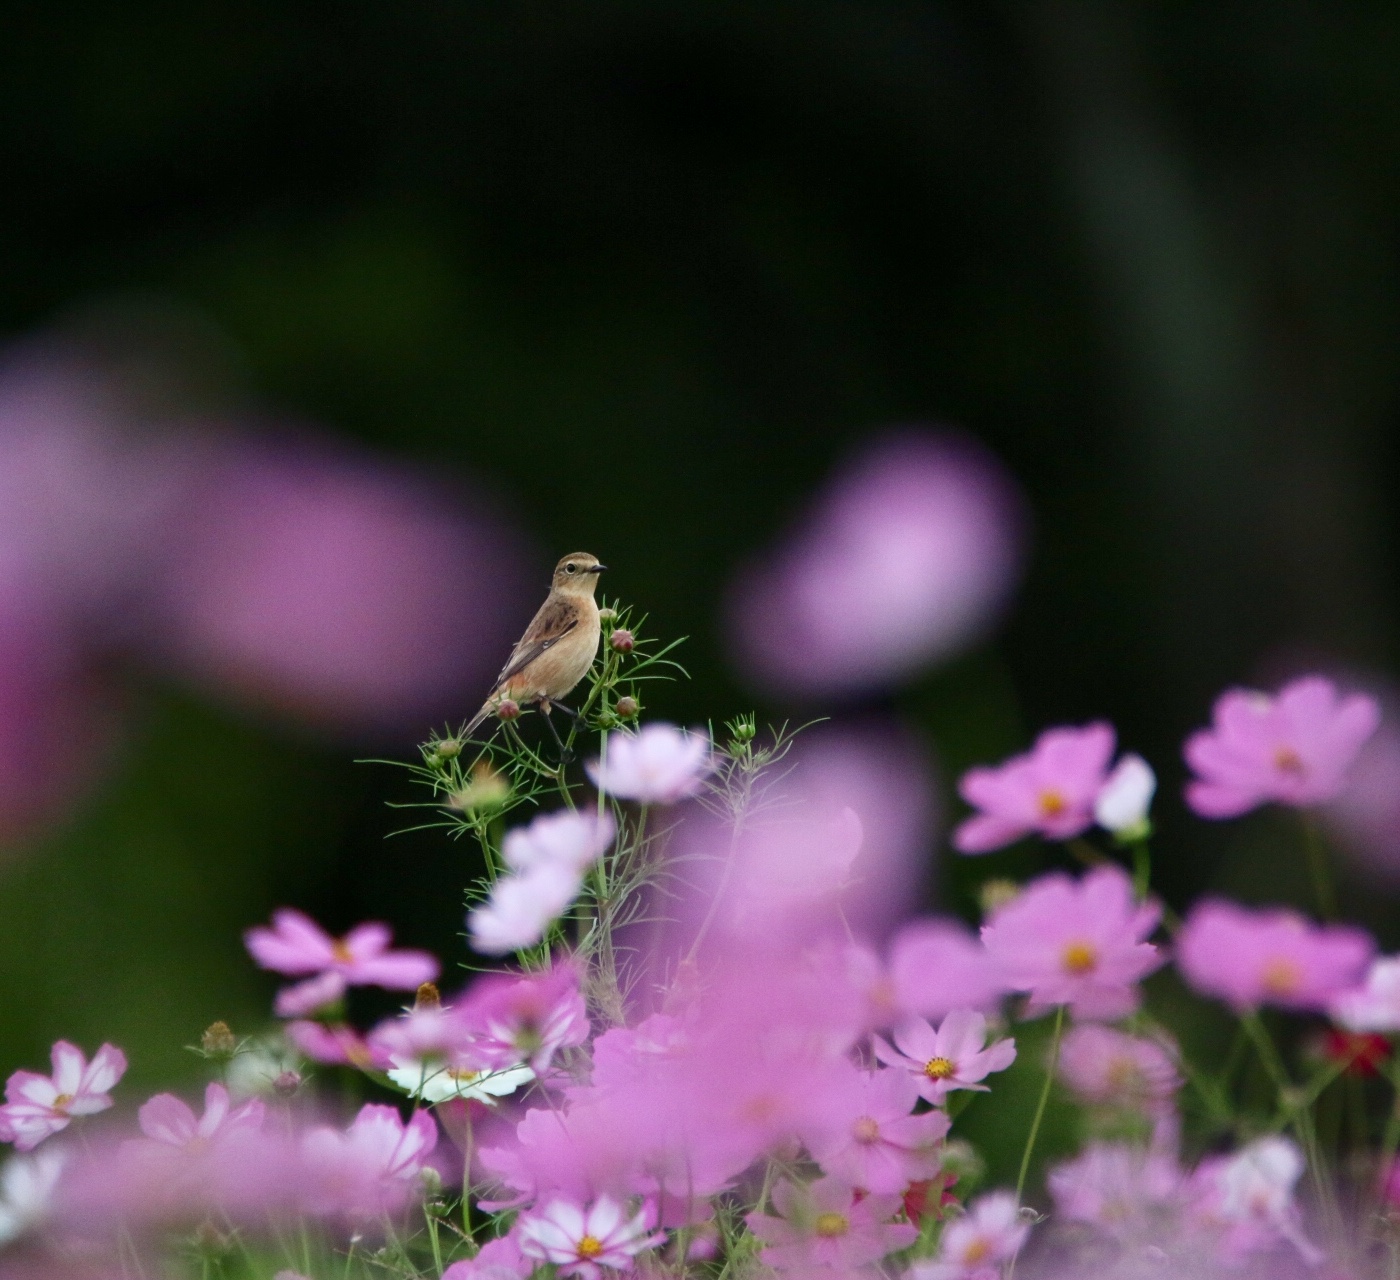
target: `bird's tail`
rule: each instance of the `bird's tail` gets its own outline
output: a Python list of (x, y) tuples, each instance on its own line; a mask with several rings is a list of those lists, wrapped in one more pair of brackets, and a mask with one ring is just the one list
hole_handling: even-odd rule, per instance
[(481, 708), (467, 725), (463, 733), (463, 737), (469, 737), (473, 734), (477, 727), (494, 714), (496, 708), (494, 703), (488, 700)]

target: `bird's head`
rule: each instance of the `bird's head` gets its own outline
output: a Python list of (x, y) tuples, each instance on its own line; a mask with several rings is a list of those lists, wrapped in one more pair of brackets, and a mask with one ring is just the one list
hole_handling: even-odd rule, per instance
[(572, 594), (592, 596), (596, 588), (598, 576), (606, 567), (594, 556), (585, 552), (576, 552), (562, 558), (558, 563), (553, 575), (552, 586), (554, 590)]

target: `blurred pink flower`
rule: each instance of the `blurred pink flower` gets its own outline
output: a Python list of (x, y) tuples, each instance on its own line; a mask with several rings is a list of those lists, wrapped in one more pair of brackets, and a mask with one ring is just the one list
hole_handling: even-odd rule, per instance
[(501, 876), (492, 886), (488, 898), (468, 912), (467, 923), (472, 949), (483, 955), (505, 955), (531, 947), (540, 942), (553, 922), (561, 917), (578, 895), (582, 886), (582, 874), (561, 863), (541, 863), (522, 873)]
[(1306, 1165), (1301, 1152), (1292, 1140), (1278, 1136), (1267, 1136), (1255, 1140), (1231, 1156), (1210, 1157), (1200, 1163), (1188, 1186), (1196, 1217), (1205, 1225), (1222, 1231), (1221, 1252), (1226, 1259), (1240, 1259), (1271, 1248), (1281, 1241), (1290, 1242), (1311, 1266), (1322, 1262), (1324, 1255), (1303, 1234), (1301, 1214), (1293, 1194)]
[(900, 1070), (860, 1071), (853, 1067), (833, 1078), (823, 1108), (806, 1122), (801, 1134), (809, 1152), (826, 1174), (849, 1185), (874, 1193), (902, 1193), (910, 1182), (933, 1177), (938, 1172), (941, 1142), (949, 1130), (948, 1116), (938, 1111), (912, 1115), (919, 1093), (918, 1081), (909, 1072)]
[(875, 442), (835, 477), (796, 528), (765, 558), (741, 571), (731, 591), (728, 612), (738, 663), (756, 682), (781, 694), (803, 696), (876, 690), (904, 681), (928, 665), (952, 656), (985, 635), (997, 620), (1020, 574), (1024, 520), (1021, 496), (996, 457), (976, 442), (957, 433), (905, 430)]
[(1046, 1180), (1059, 1217), (1090, 1223), (1121, 1239), (1149, 1234), (1155, 1224), (1152, 1219), (1174, 1205), (1183, 1190), (1184, 1176), (1174, 1156), (1164, 1151), (1118, 1143), (1092, 1142), (1073, 1160), (1052, 1167)]
[(1183, 1082), (1172, 1050), (1159, 1041), (1091, 1023), (1074, 1026), (1065, 1035), (1060, 1052), (1059, 1067), (1062, 1083), (1086, 1102), (1154, 1112), (1166, 1107)]
[(415, 1111), (406, 1125), (395, 1107), (367, 1103), (345, 1131), (324, 1127), (311, 1130), (302, 1138), (302, 1153), (307, 1173), (306, 1198), (311, 1211), (330, 1214), (373, 1215), (396, 1210), (414, 1191), (424, 1164), (437, 1143), (437, 1126), (430, 1112)]
[(698, 793), (715, 767), (710, 739), (702, 730), (684, 731), (666, 723), (653, 723), (635, 732), (619, 731), (607, 734), (605, 756), (586, 764), (586, 772), (599, 790), (608, 795), (645, 804), (669, 804)]
[(121, 1050), (104, 1043), (89, 1063), (80, 1048), (61, 1040), (51, 1047), (52, 1076), (48, 1077), (24, 1070), (14, 1072), (6, 1082), (6, 1103), (0, 1107), (0, 1138), (13, 1142), (19, 1151), (29, 1151), (50, 1136), (66, 1128), (73, 1118), (99, 1113), (113, 1106), (110, 1093), (127, 1069), (127, 1061)]
[(260, 1129), (266, 1110), (261, 1100), (253, 1099), (231, 1107), (229, 1093), (222, 1084), (215, 1082), (206, 1086), (204, 1114), (197, 1118), (186, 1102), (172, 1094), (162, 1094), (152, 1097), (139, 1110), (138, 1119), (141, 1130), (149, 1140), (171, 1147), (203, 1151), (222, 1137), (241, 1129)]
[(897, 1027), (893, 1034), (894, 1048), (877, 1036), (874, 1041), (876, 1056), (892, 1068), (914, 1075), (920, 1095), (935, 1105), (941, 1105), (950, 1091), (960, 1089), (988, 1091), (980, 1082), (989, 1074), (1005, 1070), (1016, 1058), (1015, 1041), (1008, 1038), (987, 1043), (987, 1021), (982, 1014), (966, 1009), (955, 1009), (946, 1016), (937, 1031), (924, 1019), (913, 1019)]
[(5, 1246), (24, 1235), (44, 1225), (49, 1219), (55, 1207), (55, 1195), (62, 1175), (69, 1162), (69, 1153), (55, 1144), (33, 1154), (12, 1156), (0, 1170), (0, 1247)]
[(1079, 1018), (1110, 1020), (1127, 1015), (1139, 1004), (1138, 982), (1165, 962), (1155, 946), (1146, 941), (1158, 924), (1161, 909), (1157, 903), (1136, 904), (1130, 878), (1119, 867), (1096, 867), (1077, 882), (1061, 872), (1048, 874), (1031, 881), (1016, 898), (996, 911), (980, 934), (1010, 988), (1030, 992), (1029, 1011), (1038, 1012), (1063, 1003)]
[(1080, 728), (1064, 727), (1043, 731), (1030, 753), (1013, 757), (995, 768), (979, 767), (966, 772), (958, 785), (961, 796), (980, 811), (960, 824), (953, 836), (953, 844), (961, 853), (978, 854), (993, 851), (1035, 832), (1051, 840), (1064, 840), (1086, 831), (1095, 821), (1094, 804), (1106, 780), (1115, 742), (1113, 726), (1101, 721)]
[(663, 1236), (651, 1232), (641, 1211), (629, 1216), (623, 1206), (605, 1194), (586, 1205), (556, 1198), (542, 1209), (523, 1215), (516, 1228), (522, 1256), (555, 1265), (562, 1276), (574, 1275), (583, 1280), (601, 1280), (602, 1268), (631, 1272), (635, 1255), (661, 1242)]
[(1207, 899), (1194, 905), (1176, 941), (1176, 964), (1190, 986), (1203, 993), (1223, 1000), (1239, 1011), (1270, 1004), (1297, 1010), (1323, 1010), (1336, 997), (1360, 983), (1374, 951), (1373, 939), (1361, 929), (1345, 925), (1317, 926), (1294, 911), (1279, 908), (1254, 910), (1223, 899)]
[(255, 927), (244, 933), (245, 945), (260, 967), (291, 976), (313, 974), (317, 976), (279, 992), (275, 1011), (281, 1016), (305, 1015), (340, 999), (350, 985), (374, 985), (396, 990), (411, 990), (438, 977), (439, 962), (426, 952), (389, 949), (392, 936), (388, 927), (376, 921), (359, 925), (342, 938), (334, 938), (303, 913), (284, 907), (273, 914), (273, 928)]
[(459, 505), (424, 477), (339, 447), (289, 439), (252, 441), (233, 436), (208, 447), (197, 492), (193, 492), (151, 592), (151, 645), (165, 660), (226, 693), (313, 722), (359, 730), (408, 730), (488, 683), (517, 626), (516, 606), (524, 600), (520, 556), (498, 522), (482, 514), (467, 519)]
[(1346, 785), (1348, 772), (1365, 742), (1374, 734), (1381, 718), (1377, 702), (1366, 694), (1340, 695), (1332, 681), (1322, 676), (1305, 676), (1286, 685), (1275, 695), (1240, 689), (1227, 690), (1214, 705), (1212, 727), (1189, 736), (1184, 747), (1185, 759), (1198, 776), (1187, 785), (1186, 800), (1202, 818), (1230, 818), (1270, 801), (1301, 807), (1335, 799)]
[(916, 1016), (938, 1022), (955, 1008), (974, 1008), (988, 1013), (997, 1006), (1007, 989), (997, 968), (981, 942), (962, 922), (949, 918), (923, 918), (903, 926), (890, 941), (887, 964), (882, 965), (875, 953), (858, 945), (845, 948), (847, 980), (867, 995), (870, 1027), (887, 1027)]
[(516, 1234), (513, 1230), (510, 1234), (490, 1240), (483, 1244), (475, 1257), (451, 1264), (443, 1273), (442, 1280), (524, 1280), (535, 1268), (534, 1260), (524, 1258)]
[(851, 1185), (830, 1176), (804, 1186), (784, 1179), (773, 1189), (771, 1200), (779, 1216), (751, 1212), (745, 1220), (751, 1231), (766, 1243), (759, 1256), (763, 1262), (781, 1272), (795, 1272), (805, 1275), (823, 1272), (844, 1273), (866, 1265), (915, 1242), (919, 1230), (911, 1224), (889, 1222), (902, 1205), (898, 1195), (871, 1194), (855, 1199)]
[(327, 1065), (348, 1065), (362, 1070), (371, 1067), (383, 1070), (390, 1065), (387, 1055), (376, 1046), (371, 1044), (353, 1028), (341, 1023), (329, 1024), (313, 1021), (296, 1020), (286, 1023), (283, 1029), (288, 1040), (299, 1052), (312, 1061)]
[(576, 967), (561, 961), (546, 972), (527, 975), (489, 974), (475, 981), (454, 1014), (472, 1038), (472, 1053), (488, 1063), (502, 1067), (526, 1062), (539, 1074), (547, 1070), (558, 1050), (586, 1043), (591, 1029)]
[(1373, 959), (1360, 987), (1340, 994), (1332, 1000), (1329, 1011), (1332, 1019), (1353, 1032), (1381, 1032), (1389, 1034), (1400, 1031), (1400, 956), (1386, 956)]
[(565, 809), (556, 812), (539, 815), (524, 827), (517, 827), (507, 832), (502, 842), (502, 855), (507, 865), (515, 872), (524, 873), (539, 867), (564, 867), (575, 873), (582, 873), (604, 853), (616, 836), (616, 823), (610, 812), (581, 812)]
[(932, 1262), (917, 1262), (911, 1266), (909, 1274), (915, 1280), (966, 1280), (983, 1275), (997, 1275), (996, 1265), (1016, 1257), (1030, 1231), (1030, 1221), (1022, 1215), (1014, 1195), (1005, 1191), (996, 1191), (984, 1195), (969, 1203), (965, 1216), (951, 1220), (943, 1229), (936, 1259)]

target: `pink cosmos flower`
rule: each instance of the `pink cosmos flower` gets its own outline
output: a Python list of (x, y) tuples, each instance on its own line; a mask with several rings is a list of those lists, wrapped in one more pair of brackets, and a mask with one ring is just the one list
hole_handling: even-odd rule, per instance
[(911, 1115), (919, 1095), (919, 1083), (910, 1071), (887, 1070), (868, 1073), (852, 1068), (834, 1080), (821, 1110), (804, 1124), (802, 1135), (808, 1150), (827, 1175), (871, 1193), (902, 1193), (912, 1181), (932, 1178), (939, 1171), (939, 1147), (949, 1128), (948, 1116), (938, 1111)]
[(533, 946), (540, 942), (551, 924), (563, 914), (578, 895), (582, 885), (582, 873), (562, 863), (540, 862), (524, 873), (503, 876), (493, 885), (488, 900), (468, 913), (467, 922), (472, 948), (482, 955), (504, 955)]
[(381, 923), (360, 924), (341, 939), (333, 938), (311, 919), (294, 909), (284, 908), (273, 913), (273, 928), (257, 927), (245, 932), (245, 945), (260, 967), (290, 976), (316, 975), (279, 993), (275, 1008), (280, 1017), (305, 1015), (341, 998), (350, 985), (374, 985), (393, 990), (411, 990), (438, 977), (438, 960), (423, 951), (390, 951), (391, 931)]
[(1132, 1035), (1093, 1023), (1076, 1025), (1066, 1033), (1060, 1050), (1059, 1071), (1065, 1086), (1089, 1103), (1155, 1112), (1167, 1105), (1182, 1083), (1172, 1050), (1157, 1040)]
[(930, 1020), (940, 1020), (955, 1008), (994, 1009), (1006, 991), (1001, 975), (979, 938), (958, 921), (950, 919), (915, 920), (899, 930), (890, 943), (888, 964), (895, 1005)]
[(1212, 728), (1194, 733), (1184, 744), (1185, 759), (1198, 776), (1186, 786), (1186, 800), (1202, 818), (1230, 818), (1270, 801), (1301, 807), (1333, 799), (1343, 790), (1351, 764), (1380, 723), (1377, 701), (1365, 694), (1340, 695), (1332, 681), (1320, 676), (1307, 676), (1289, 683), (1275, 695), (1240, 689), (1227, 690), (1214, 705)]
[(311, 1130), (302, 1139), (302, 1154), (309, 1182), (306, 1193), (309, 1208), (314, 1212), (370, 1215), (394, 1211), (412, 1194), (428, 1156), (437, 1143), (437, 1127), (430, 1113), (416, 1110), (406, 1125), (395, 1107), (366, 1103), (346, 1131), (324, 1127)]
[(1126, 1144), (1097, 1142), (1089, 1144), (1078, 1158), (1051, 1168), (1047, 1181), (1058, 1214), (1063, 1218), (1094, 1224), (1113, 1236), (1126, 1237), (1143, 1234), (1150, 1229), (1152, 1214), (1160, 1214), (1174, 1204), (1183, 1187), (1183, 1175), (1174, 1157), (1163, 1151), (1134, 1147)]
[(1147, 940), (1161, 917), (1157, 903), (1136, 904), (1131, 879), (1118, 867), (1104, 866), (1091, 871), (1077, 881), (1059, 872), (1033, 879), (1015, 899), (996, 910), (980, 934), (1010, 988), (1030, 992), (1029, 1011), (1038, 1012), (1063, 1003), (1082, 1019), (1112, 1020), (1126, 1015), (1138, 1005), (1137, 983), (1165, 961)]
[(523, 1216), (515, 1228), (523, 1257), (554, 1264), (562, 1275), (576, 1275), (582, 1280), (600, 1280), (603, 1267), (620, 1271), (632, 1271), (633, 1257), (663, 1240), (663, 1236), (651, 1232), (641, 1211), (629, 1216), (621, 1204), (605, 1194), (585, 1206), (563, 1198), (551, 1201), (546, 1207)]
[(265, 1110), (263, 1102), (256, 1098), (233, 1107), (227, 1090), (221, 1083), (211, 1083), (206, 1087), (204, 1115), (197, 1117), (187, 1103), (172, 1094), (157, 1094), (141, 1107), (138, 1114), (139, 1126), (148, 1139), (173, 1148), (203, 1151), (223, 1137), (240, 1130), (256, 1130), (262, 1126)]
[(387, 1055), (375, 1045), (371, 1044), (353, 1028), (347, 1025), (298, 1020), (285, 1023), (284, 1030), (287, 1038), (298, 1051), (310, 1060), (327, 1065), (349, 1065), (361, 1070), (369, 1068), (385, 1069), (389, 1064)]
[(1047, 730), (1040, 735), (1030, 753), (1013, 757), (995, 768), (981, 767), (969, 770), (959, 782), (960, 795), (980, 811), (963, 822), (954, 833), (953, 845), (964, 854), (979, 854), (993, 851), (1038, 831), (1046, 839), (1065, 840), (1084, 832), (1094, 823), (1094, 803), (1104, 785), (1116, 738), (1112, 726), (1101, 721), (1080, 728), (1064, 727)]
[(611, 812), (579, 812), (566, 810), (540, 815), (526, 826), (514, 828), (506, 834), (502, 842), (502, 855), (507, 865), (516, 872), (528, 872), (539, 866), (561, 866), (581, 874), (604, 853), (616, 836), (616, 824)]
[(522, 1255), (515, 1231), (507, 1235), (486, 1242), (475, 1257), (454, 1263), (444, 1271), (442, 1280), (524, 1280), (534, 1269), (534, 1262)]
[(890, 1222), (901, 1206), (900, 1196), (874, 1194), (855, 1199), (851, 1185), (830, 1176), (804, 1186), (785, 1180), (776, 1185), (770, 1198), (779, 1216), (751, 1212), (745, 1220), (751, 1231), (766, 1243), (759, 1258), (777, 1270), (798, 1272), (827, 1271), (846, 1272), (873, 1262), (914, 1242), (919, 1230), (911, 1224)]
[(1177, 940), (1176, 963), (1189, 985), (1203, 993), (1224, 1000), (1239, 1011), (1267, 1003), (1297, 1010), (1322, 1010), (1336, 997), (1359, 984), (1374, 951), (1374, 943), (1364, 931), (1350, 926), (1317, 926), (1290, 909), (1252, 910), (1222, 899), (1208, 899), (1194, 906)]
[(1310, 1266), (1322, 1262), (1324, 1255), (1306, 1237), (1293, 1192), (1306, 1166), (1300, 1149), (1290, 1139), (1272, 1135), (1255, 1140), (1234, 1155), (1208, 1158), (1199, 1165), (1188, 1184), (1196, 1215), (1203, 1224), (1223, 1231), (1222, 1252), (1227, 1259), (1240, 1259), (1271, 1248), (1280, 1241), (1290, 1242)]
[(1354, 1032), (1380, 1032), (1389, 1034), (1400, 1030), (1400, 955), (1373, 959), (1360, 989), (1346, 992), (1333, 999), (1330, 1006), (1330, 1015), (1337, 1022)]
[(50, 1136), (66, 1128), (73, 1118), (94, 1114), (113, 1106), (110, 1092), (128, 1068), (124, 1053), (104, 1042), (89, 1064), (81, 1050), (64, 1040), (51, 1046), (52, 1077), (22, 1070), (11, 1074), (6, 1085), (6, 1103), (0, 1107), (0, 1135), (22, 1151), (29, 1151)]
[(500, 1067), (526, 1063), (539, 1074), (546, 1071), (559, 1049), (585, 1044), (589, 1034), (589, 1023), (577, 969), (567, 963), (560, 963), (544, 973), (525, 976), (488, 975), (476, 981), (455, 1013), (472, 1037), (471, 1052), (486, 1063)]
[(985, 1274), (996, 1275), (995, 1266), (1016, 1256), (1030, 1231), (1030, 1223), (1021, 1213), (1013, 1193), (997, 1191), (982, 1196), (970, 1203), (966, 1214), (949, 1222), (943, 1229), (937, 1258), (932, 1262), (917, 1262), (910, 1269), (910, 1276), (917, 1280), (968, 1280)]
[(876, 1056), (890, 1066), (912, 1075), (922, 1096), (935, 1105), (941, 1105), (949, 1092), (956, 1089), (988, 1091), (980, 1082), (990, 1073), (1005, 1070), (1016, 1059), (1015, 1041), (1008, 1038), (987, 1044), (987, 1021), (981, 1013), (959, 1008), (949, 1013), (936, 1031), (923, 1019), (910, 1020), (894, 1030), (895, 1049), (877, 1036), (874, 1041)]
[(977, 641), (997, 620), (1019, 575), (1023, 546), (1023, 503), (1015, 485), (997, 458), (972, 439), (954, 432), (904, 428), (868, 446), (836, 474), (804, 518), (769, 555), (742, 571), (729, 597), (730, 634), (746, 671), (758, 682), (786, 695), (860, 692), (890, 686)]
[(669, 804), (698, 793), (715, 767), (709, 736), (700, 730), (687, 732), (666, 723), (654, 723), (636, 732), (616, 731), (607, 736), (605, 757), (588, 763), (585, 768), (591, 780), (605, 794), (646, 804)]

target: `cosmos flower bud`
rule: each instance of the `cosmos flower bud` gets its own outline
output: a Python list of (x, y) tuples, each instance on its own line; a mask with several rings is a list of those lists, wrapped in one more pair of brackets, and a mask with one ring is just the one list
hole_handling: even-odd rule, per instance
[(454, 759), (460, 754), (462, 745), (457, 739), (449, 738), (440, 741), (435, 744), (435, 753), (439, 759), (444, 760)]
[(237, 1048), (237, 1040), (226, 1022), (221, 1020), (213, 1023), (201, 1035), (201, 1050), (206, 1057), (229, 1058), (233, 1056)]
[(302, 1083), (302, 1076), (294, 1070), (286, 1070), (279, 1073), (273, 1080), (272, 1087), (277, 1096), (284, 1098), (289, 1098), (297, 1092)]
[(616, 610), (610, 607), (604, 607), (599, 610), (599, 616), (600, 622), (610, 622), (615, 620), (617, 616)]
[(630, 719), (636, 716), (640, 710), (640, 704), (634, 697), (628, 696), (620, 697), (615, 706), (616, 715), (623, 719)]
[(439, 990), (434, 982), (423, 982), (417, 989), (414, 1007), (415, 1011), (433, 1010), (440, 1009), (442, 1004)]
[(496, 714), (501, 721), (511, 722), (519, 718), (521, 711), (518, 703), (512, 699), (503, 699), (496, 709)]
[(483, 759), (472, 767), (469, 779), (465, 785), (453, 791), (448, 797), (448, 806), (460, 812), (468, 813), (501, 807), (510, 796), (511, 788), (509, 778)]
[(609, 638), (610, 647), (620, 653), (630, 653), (634, 650), (635, 641), (632, 631), (620, 628), (612, 631)]
[(1109, 775), (1094, 802), (1094, 813), (1097, 823), (1124, 842), (1143, 839), (1150, 831), (1149, 809), (1156, 789), (1156, 778), (1152, 769), (1142, 757), (1131, 753), (1123, 756)]

